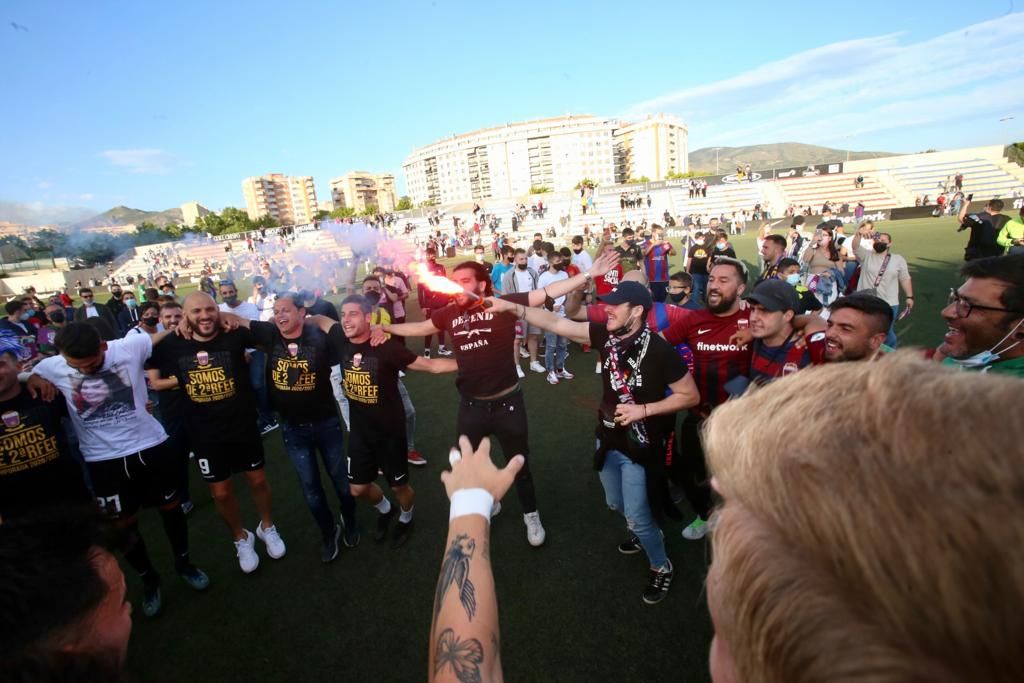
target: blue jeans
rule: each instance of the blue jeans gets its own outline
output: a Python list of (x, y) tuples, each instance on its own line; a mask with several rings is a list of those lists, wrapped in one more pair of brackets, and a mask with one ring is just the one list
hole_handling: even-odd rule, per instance
[(895, 349), (897, 346), (898, 340), (894, 328), (896, 319), (898, 318), (900, 311), (900, 307), (897, 305), (891, 307), (893, 314), (893, 323), (890, 327), (884, 343), (888, 346)]
[(545, 359), (546, 369), (550, 372), (563, 370), (567, 348), (567, 339), (552, 332), (545, 332)]
[(348, 530), (355, 527), (355, 501), (350, 492), (343, 440), (343, 434), (338, 417), (333, 416), (318, 421), (300, 424), (283, 421), (282, 433), (286, 451), (298, 475), (303, 495), (310, 510), (325, 539), (332, 537), (335, 529), (335, 521), (320, 480), (320, 467), (315, 453), (319, 452), (334, 489), (339, 498), (344, 525)]
[(659, 568), (667, 565), (668, 561), (664, 543), (663, 533), (655, 521), (648, 502), (645, 471), (641, 465), (635, 463), (620, 451), (609, 450), (599, 475), (605, 494), (608, 507), (624, 515), (628, 527), (639, 539), (652, 568)]
[(255, 350), (251, 352), (249, 367), (250, 371), (250, 379), (257, 401), (258, 421), (260, 428), (275, 421), (270, 407), (268, 390), (266, 384), (267, 358), (265, 351)]
[(704, 301), (706, 292), (708, 278), (708, 274), (691, 274), (692, 280), (692, 295), (699, 301)]

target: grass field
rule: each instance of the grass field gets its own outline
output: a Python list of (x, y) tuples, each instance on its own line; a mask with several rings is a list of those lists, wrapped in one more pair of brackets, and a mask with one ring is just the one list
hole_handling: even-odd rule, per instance
[[(432, 596), (445, 538), (448, 504), (439, 477), (454, 437), (456, 394), (452, 377), (411, 374), (405, 380), (417, 408), (416, 444), (430, 462), (410, 475), (417, 494), (415, 537), (399, 552), (375, 544), (367, 535), (355, 550), (344, 549), (334, 564), (319, 563), (318, 535), (276, 431), (266, 438), (268, 476), (274, 488), (275, 519), (288, 545), (288, 556), (276, 562), (266, 557), (260, 543), (261, 567), (251, 576), (240, 574), (229, 536), (196, 475), (191, 488), (198, 507), (190, 518), (193, 559), (212, 576), (209, 592), (195, 595), (173, 575), (167, 546), (155, 514), (145, 514), (144, 529), (157, 565), (164, 575), (165, 613), (150, 622), (137, 613), (128, 669), (142, 681), (313, 681), (352, 678), (369, 681), (414, 681), (426, 679)], [(639, 599), (647, 575), (644, 555), (621, 556), (614, 547), (626, 537), (623, 522), (605, 508), (599, 480), (591, 468), (594, 416), (600, 391), (593, 358), (573, 347), (568, 365), (578, 378), (551, 387), (540, 374), (530, 373), (524, 385), (530, 420), (531, 461), (548, 542), (540, 549), (528, 546), (517, 499), (511, 493), (493, 527), (492, 551), (501, 615), (502, 659), (508, 681), (706, 681), (711, 628), (702, 592), (707, 552), (705, 543), (683, 541), (678, 522), (665, 528), (669, 554), (677, 568), (671, 594), (662, 604), (648, 608)], [(918, 309), (897, 327), (903, 344), (937, 345), (945, 327), (938, 315), (957, 276), (965, 235), (956, 233), (952, 218), (883, 223), (893, 235), (895, 251), (908, 257)], [(752, 235), (734, 239), (739, 256), (752, 265), (756, 256)], [(248, 526), (258, 523), (242, 481), (236, 482)], [(370, 531), (376, 512), (360, 504), (360, 525)], [(130, 597), (138, 604), (142, 587), (129, 575)], [(410, 340), (414, 351), (422, 348), (420, 340)]]

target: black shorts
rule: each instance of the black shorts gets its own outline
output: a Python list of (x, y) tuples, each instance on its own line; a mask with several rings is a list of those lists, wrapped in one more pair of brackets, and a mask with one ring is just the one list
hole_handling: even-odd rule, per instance
[(180, 468), (176, 454), (168, 448), (165, 442), (140, 452), (115, 459), (86, 463), (97, 503), (104, 513), (113, 518), (134, 516), (140, 508), (168, 504), (178, 499), (181, 482)]
[(259, 433), (254, 429), (251, 435), (241, 438), (214, 443), (193, 443), (192, 448), (203, 479), (209, 484), (228, 480), (235, 473), (253, 471), (263, 469), (265, 465), (265, 458), (262, 439)]
[(350, 432), (348, 455), (348, 479), (353, 484), (362, 485), (374, 482), (378, 476), (378, 469), (382, 472), (391, 487), (408, 484), (408, 458), (406, 432), (403, 424), (394, 429), (376, 431), (367, 435), (353, 422), (354, 429)]

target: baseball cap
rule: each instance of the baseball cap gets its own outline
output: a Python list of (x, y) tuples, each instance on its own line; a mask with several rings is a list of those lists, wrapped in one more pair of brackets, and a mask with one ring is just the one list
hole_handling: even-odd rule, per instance
[(632, 281), (621, 282), (607, 294), (599, 296), (599, 300), (607, 304), (614, 305), (625, 303), (642, 306), (646, 309), (652, 308), (653, 302), (649, 289), (638, 282)]
[(800, 302), (795, 288), (786, 282), (775, 278), (760, 282), (747, 298), (748, 302), (759, 304), (770, 312), (777, 312), (790, 310), (797, 311), (800, 307)]

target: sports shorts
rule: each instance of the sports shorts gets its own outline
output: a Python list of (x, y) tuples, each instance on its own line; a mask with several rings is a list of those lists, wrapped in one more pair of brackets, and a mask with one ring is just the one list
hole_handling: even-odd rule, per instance
[(261, 436), (255, 427), (249, 435), (227, 441), (203, 443), (193, 443), (192, 448), (202, 477), (208, 484), (228, 480), (235, 473), (253, 471), (263, 469), (265, 465), (265, 455)]
[(87, 467), (92, 484), (94, 495), (101, 510), (112, 518), (130, 517), (136, 514), (140, 508), (164, 505), (174, 501), (179, 497), (181, 482), (179, 456), (166, 446), (166, 441), (158, 445), (124, 457), (87, 463)]
[(403, 424), (398, 429), (376, 430), (372, 433), (363, 433), (357, 422), (353, 421), (349, 438), (348, 453), (348, 478), (351, 483), (359, 485), (373, 483), (377, 478), (379, 469), (383, 474), (391, 487), (408, 484), (408, 460), (406, 432)]

